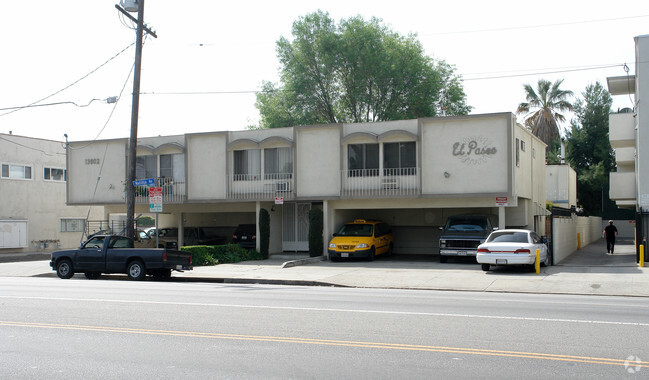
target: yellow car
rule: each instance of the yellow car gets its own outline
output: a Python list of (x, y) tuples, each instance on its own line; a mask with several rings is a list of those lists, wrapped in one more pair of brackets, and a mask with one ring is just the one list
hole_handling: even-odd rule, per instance
[(370, 260), (374, 260), (375, 256), (383, 254), (388, 255), (392, 254), (393, 246), (393, 235), (390, 226), (386, 223), (381, 221), (373, 220), (356, 219), (352, 222), (343, 225), (338, 232), (333, 235), (333, 239), (329, 242), (328, 254), (331, 261), (335, 261), (341, 258), (355, 258), (362, 257)]

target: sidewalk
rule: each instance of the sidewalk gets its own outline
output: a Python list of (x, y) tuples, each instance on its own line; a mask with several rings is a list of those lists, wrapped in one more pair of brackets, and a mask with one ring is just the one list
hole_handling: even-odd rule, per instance
[[(208, 267), (197, 267), (192, 271), (181, 273), (173, 272), (174, 281), (192, 281), (228, 283), (251, 283), (386, 288), (535, 293), (606, 295), (635, 296), (649, 297), (649, 268), (641, 268), (636, 265), (633, 245), (622, 241), (616, 247), (615, 256), (607, 255), (604, 241), (600, 240), (577, 251), (558, 265), (541, 269), (541, 274), (530, 273), (519, 268), (501, 267), (494, 271), (483, 272), (479, 266), (470, 260), (454, 261), (442, 264), (433, 256), (406, 256), (396, 255), (391, 258), (377, 258), (375, 262), (359, 261), (333, 263), (316, 258), (292, 255), (274, 255), (268, 260), (219, 265)], [(56, 277), (46, 261), (0, 263), (0, 277), (27, 276), (39, 276)], [(291, 266), (297, 260), (301, 265)]]

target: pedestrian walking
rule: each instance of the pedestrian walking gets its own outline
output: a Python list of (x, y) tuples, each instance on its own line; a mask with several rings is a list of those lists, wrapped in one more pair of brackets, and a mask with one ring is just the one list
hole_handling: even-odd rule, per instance
[(607, 249), (607, 253), (613, 254), (616, 237), (617, 234), (618, 236), (618, 231), (616, 227), (613, 225), (613, 221), (609, 219), (609, 225), (605, 227), (604, 231), (603, 232), (603, 238), (606, 238)]

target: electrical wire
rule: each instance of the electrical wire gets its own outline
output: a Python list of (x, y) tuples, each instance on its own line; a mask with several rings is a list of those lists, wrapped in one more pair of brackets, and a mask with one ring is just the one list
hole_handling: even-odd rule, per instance
[(0, 114), (0, 117), (31, 107), (47, 99), (52, 97), (73, 86), (97, 71), (104, 66), (116, 58), (123, 53), (128, 49), (136, 43), (134, 41), (116, 54), (100, 65), (72, 83), (61, 89), (43, 98), (33, 102), (23, 107), (11, 110), (11, 111)]
[(49, 106), (67, 104), (71, 104), (81, 108), (86, 107), (88, 107), (92, 102), (97, 101), (102, 101), (105, 99), (100, 99), (96, 98), (91, 100), (86, 104), (78, 104), (74, 102), (70, 101), (65, 101), (52, 103), (42, 104), (35, 104), (23, 106), (14, 107), (0, 108), (0, 111), (5, 110), (16, 109), (20, 109), (34, 107), (38, 107)]
[(22, 147), (25, 148), (39, 152), (40, 152), (48, 156), (61, 155), (65, 155), (65, 153), (50, 153), (46, 152), (43, 150), (36, 148), (31, 147), (8, 139), (1, 136), (0, 135), (0, 140), (3, 140), (8, 142)]

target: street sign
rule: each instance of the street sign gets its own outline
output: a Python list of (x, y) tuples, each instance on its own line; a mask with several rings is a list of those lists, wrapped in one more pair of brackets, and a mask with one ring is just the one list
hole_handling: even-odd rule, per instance
[(282, 197), (275, 197), (275, 204), (279, 205), (283, 205), (284, 201), (284, 198)]
[(137, 187), (138, 186), (143, 186), (145, 185), (150, 186), (154, 186), (155, 184), (155, 179), (153, 178), (150, 178), (146, 179), (133, 181), (133, 186)]
[(162, 187), (149, 187), (149, 203), (150, 201), (149, 208), (150, 212), (155, 213), (159, 213), (163, 211), (162, 208), (163, 200), (162, 191)]
[(508, 197), (496, 197), (496, 206), (508, 206)]

